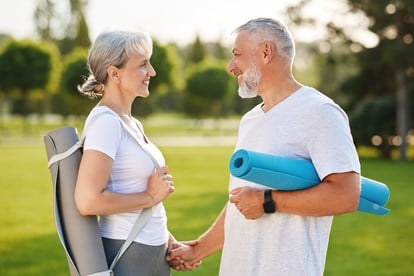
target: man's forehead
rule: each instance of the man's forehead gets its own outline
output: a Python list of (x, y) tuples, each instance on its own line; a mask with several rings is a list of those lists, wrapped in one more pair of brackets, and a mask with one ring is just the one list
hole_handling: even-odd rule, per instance
[(243, 32), (238, 33), (234, 41), (233, 48), (232, 52), (237, 51), (241, 51), (251, 49), (253, 46), (253, 41), (250, 33), (246, 31), (241, 31)]

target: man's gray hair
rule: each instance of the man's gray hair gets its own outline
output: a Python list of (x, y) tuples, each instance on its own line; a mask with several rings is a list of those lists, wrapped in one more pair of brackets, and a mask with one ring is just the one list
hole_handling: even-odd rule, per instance
[(293, 39), (291, 33), (285, 25), (279, 21), (269, 18), (257, 18), (251, 20), (244, 24), (238, 27), (235, 31), (237, 33), (244, 31), (248, 31), (252, 36), (254, 40), (258, 43), (265, 41), (271, 41), (274, 45), (279, 55), (286, 61), (291, 65), (293, 61), (295, 54), (295, 47)]

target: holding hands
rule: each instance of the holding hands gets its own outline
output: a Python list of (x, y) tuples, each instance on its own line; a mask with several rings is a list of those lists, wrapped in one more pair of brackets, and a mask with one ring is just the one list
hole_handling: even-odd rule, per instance
[(178, 271), (184, 271), (189, 270), (191, 271), (200, 266), (201, 260), (197, 259), (195, 255), (195, 247), (199, 241), (195, 240), (193, 241), (184, 242), (180, 242), (174, 241), (170, 242), (166, 258), (170, 266), (174, 269)]

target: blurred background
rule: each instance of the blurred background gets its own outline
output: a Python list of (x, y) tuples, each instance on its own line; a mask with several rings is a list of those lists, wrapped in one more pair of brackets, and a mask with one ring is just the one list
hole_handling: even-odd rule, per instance
[(88, 74), (85, 65), (88, 46), (101, 31), (115, 29), (134, 30), (138, 29), (150, 32), (155, 42), (152, 62), (158, 74), (151, 82), (151, 98), (136, 101), (135, 116), (145, 117), (158, 112), (169, 112), (187, 115), (193, 118), (221, 118), (242, 114), (259, 100), (240, 100), (235, 92), (235, 81), (225, 70), (225, 66), (230, 57), (233, 29), (250, 18), (262, 16), (279, 18), (289, 26), (297, 43), (297, 55), (294, 68), (297, 79), (304, 84), (314, 86), (327, 94), (344, 107), (350, 118), (356, 145), (371, 147), (379, 156), (404, 160), (413, 156), (410, 147), (414, 142), (412, 113), (414, 76), (414, 5), (412, 0), (378, 1), (359, 0), (355, 1), (340, 0), (328, 1), (311, 0), (297, 1), (278, 1), (258, 0), (253, 3), (244, 4), (237, 1), (182, 2), (157, 0), (144, 2), (129, 0), (118, 1), (52, 0), (27, 0), (7, 1), (1, 0), (0, 5), (0, 132), (3, 139), (15, 135), (8, 125), (10, 117), (21, 118), (23, 130), (30, 131), (30, 124), (52, 120), (82, 119), (94, 103), (89, 101), (77, 94), (76, 88)]
[[(178, 239), (194, 239), (209, 227), (227, 200), (228, 160), (235, 144), (239, 119), (248, 110), (259, 102), (259, 98), (241, 100), (237, 94), (236, 80), (226, 72), (226, 65), (231, 57), (232, 31), (238, 26), (255, 17), (271, 17), (279, 19), (289, 27), (296, 42), (294, 73), (299, 82), (317, 88), (340, 104), (348, 114), (355, 143), (360, 156), (363, 175), (386, 183), (392, 192), (388, 206), (392, 213), (382, 218), (357, 213), (335, 217), (325, 275), (413, 275), (414, 254), (412, 250), (414, 206), (412, 198), (414, 187), (411, 183), (414, 178), (414, 0), (285, 0), (226, 1), (108, 0), (0, 0), (0, 275), (68, 275), (64, 254), (55, 231), (52, 204), (52, 189), (42, 137), (45, 133), (57, 127), (72, 125), (81, 130), (86, 116), (96, 102), (79, 95), (76, 88), (87, 77), (86, 60), (90, 44), (100, 32), (108, 30), (145, 30), (154, 39), (154, 50), (151, 61), (158, 75), (150, 81), (150, 98), (135, 100), (133, 114), (142, 120), (148, 136), (162, 148), (174, 176), (177, 190), (166, 202), (170, 228)], [(206, 260), (198, 270), (185, 275), (216, 275), (220, 257), (219, 253)]]

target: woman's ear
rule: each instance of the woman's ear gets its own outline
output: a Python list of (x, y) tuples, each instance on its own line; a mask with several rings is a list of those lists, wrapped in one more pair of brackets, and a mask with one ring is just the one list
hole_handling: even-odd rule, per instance
[(117, 82), (119, 81), (119, 77), (118, 68), (114, 66), (110, 65), (112, 66), (109, 66), (107, 70), (108, 76), (112, 81)]

